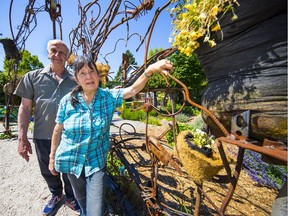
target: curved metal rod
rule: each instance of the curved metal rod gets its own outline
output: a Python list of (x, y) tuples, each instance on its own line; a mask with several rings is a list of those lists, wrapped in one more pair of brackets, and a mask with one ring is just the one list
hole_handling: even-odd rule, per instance
[(226, 129), (219, 121), (215, 115), (206, 108), (196, 103), (191, 100), (189, 95), (189, 91), (186, 85), (184, 84), (176, 78), (169, 73), (167, 73), (168, 78), (169, 77), (176, 82), (181, 85), (185, 92), (187, 99), (188, 102), (192, 105), (202, 110), (208, 115), (209, 115), (216, 124), (220, 129), (226, 137), (230, 136), (230, 134)]
[(186, 104), (186, 96), (184, 92), (185, 91), (182, 91), (184, 99), (183, 99), (184, 101), (181, 106), (179, 110), (176, 112), (171, 113), (167, 114), (161, 113), (160, 109), (159, 109), (153, 105), (151, 104), (148, 105), (154, 110), (160, 115), (167, 117), (170, 117), (175, 116), (181, 112), (182, 112), (182, 111), (184, 108)]
[(161, 60), (163, 56), (167, 56), (166, 57), (174, 53), (177, 49), (178, 48), (167, 48), (158, 52), (147, 60), (147, 64), (146, 65), (144, 64), (140, 67), (138, 68), (134, 71), (132, 76), (130, 77), (129, 78), (126, 83), (123, 84), (122, 87), (128, 87), (130, 84), (135, 82), (138, 77), (145, 71), (146, 66), (155, 62), (160, 58)]
[[(135, 140), (143, 140), (144, 142), (144, 139), (140, 137), (135, 137), (125, 138), (125, 139), (120, 136), (120, 140), (119, 140), (115, 138), (112, 139), (114, 144), (115, 148), (122, 149), (126, 150), (129, 155), (134, 162), (139, 166), (144, 167), (152, 167), (152, 164), (147, 164), (145, 165), (138, 162), (131, 153), (130, 150), (140, 149), (144, 151), (143, 145), (141, 146), (136, 146), (130, 147), (130, 148), (126, 146), (126, 142), (132, 141)], [(144, 149), (147, 150), (147, 148)], [(127, 124), (129, 124), (128, 122)]]
[(118, 39), (115, 43), (114, 48), (112, 51), (105, 54), (104, 58), (107, 62), (106, 58), (107, 56), (112, 54), (116, 51), (118, 44), (118, 42), (122, 41), (126, 42), (126, 45), (132, 37), (132, 36), (136, 36), (135, 35), (139, 37), (141, 40), (142, 36), (138, 33), (134, 33), (132, 34), (126, 39), (122, 38)]
[(132, 124), (128, 123), (124, 123), (120, 125), (119, 129), (119, 133), (121, 140), (123, 140), (122, 133), (122, 128), (125, 124), (126, 127), (126, 125), (130, 126), (133, 130), (133, 132), (132, 133), (125, 130), (123, 130), (125, 133), (133, 135), (136, 134), (136, 130), (134, 126)]
[(165, 4), (159, 9), (159, 7), (156, 11), (150, 26), (149, 27), (146, 34), (144, 38), (146, 38), (147, 33), (148, 33), (148, 37), (147, 42), (145, 46), (144, 62), (145, 66), (147, 62), (148, 51), (150, 43), (150, 41), (152, 36), (153, 30), (159, 15), (160, 15), (161, 12), (171, 4), (171, 1), (170, 0)]

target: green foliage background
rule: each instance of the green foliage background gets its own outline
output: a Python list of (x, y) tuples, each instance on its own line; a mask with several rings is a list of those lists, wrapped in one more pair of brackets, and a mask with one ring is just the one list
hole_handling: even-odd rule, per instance
[[(18, 65), (14, 60), (9, 60), (5, 59), (4, 62), (3, 66), (4, 70), (0, 72), (0, 104), (6, 104), (6, 96), (3, 91), (3, 86), (7, 83), (11, 81), (12, 79), (15, 80), (19, 81), (23, 75), (32, 70), (38, 69), (44, 67), (43, 63), (39, 61), (38, 56), (34, 55), (32, 55), (29, 51), (25, 50), (20, 52), (21, 58)], [(14, 101), (16, 105), (19, 105), (21, 99), (16, 96), (15, 97)]]
[[(189, 91), (190, 98), (197, 103), (201, 104), (201, 97), (204, 92), (207, 85), (207, 81), (206, 76), (196, 54), (192, 54), (191, 56), (187, 56), (179, 52), (176, 52), (169, 57), (169, 60), (173, 63), (174, 67), (174, 71), (172, 75), (186, 85)], [(154, 74), (150, 79), (148, 83), (149, 88), (154, 89), (166, 88), (167, 84), (160, 74)], [(179, 91), (175, 91), (176, 95), (175, 98), (177, 103), (181, 103), (183, 99), (182, 93)], [(171, 82), (171, 88), (180, 88), (180, 85), (175, 83), (176, 82)]]

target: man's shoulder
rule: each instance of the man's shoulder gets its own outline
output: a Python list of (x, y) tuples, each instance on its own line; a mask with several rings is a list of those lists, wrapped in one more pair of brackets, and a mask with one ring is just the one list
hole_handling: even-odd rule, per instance
[(71, 73), (73, 72), (67, 69), (66, 67), (65, 69), (64, 72), (65, 70), (64, 75), (64, 79), (66, 79), (74, 81), (76, 83), (77, 83), (76, 80), (76, 79), (73, 73)]
[(30, 71), (25, 74), (25, 76), (34, 77), (39, 75), (39, 74), (44, 72), (45, 70), (45, 68), (38, 68), (40, 69), (35, 69)]
[(71, 92), (69, 92), (63, 96), (62, 100), (69, 101), (70, 101), (71, 96)]

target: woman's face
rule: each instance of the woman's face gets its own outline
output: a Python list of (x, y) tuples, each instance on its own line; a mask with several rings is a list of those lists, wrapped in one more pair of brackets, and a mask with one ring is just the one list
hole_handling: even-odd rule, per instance
[(99, 76), (96, 70), (97, 69), (92, 69), (87, 65), (89, 64), (85, 64), (79, 71), (76, 75), (76, 77), (78, 84), (82, 86), (84, 92), (87, 92), (96, 91), (99, 85)]

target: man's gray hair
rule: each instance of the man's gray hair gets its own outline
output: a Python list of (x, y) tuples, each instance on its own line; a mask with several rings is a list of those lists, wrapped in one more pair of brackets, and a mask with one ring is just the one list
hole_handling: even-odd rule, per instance
[(67, 50), (67, 59), (69, 56), (69, 49), (65, 43), (61, 40), (57, 39), (52, 39), (54, 40), (49, 40), (47, 44), (47, 51), (49, 52), (50, 51), (50, 47), (53, 45), (57, 44), (61, 44), (65, 46)]

